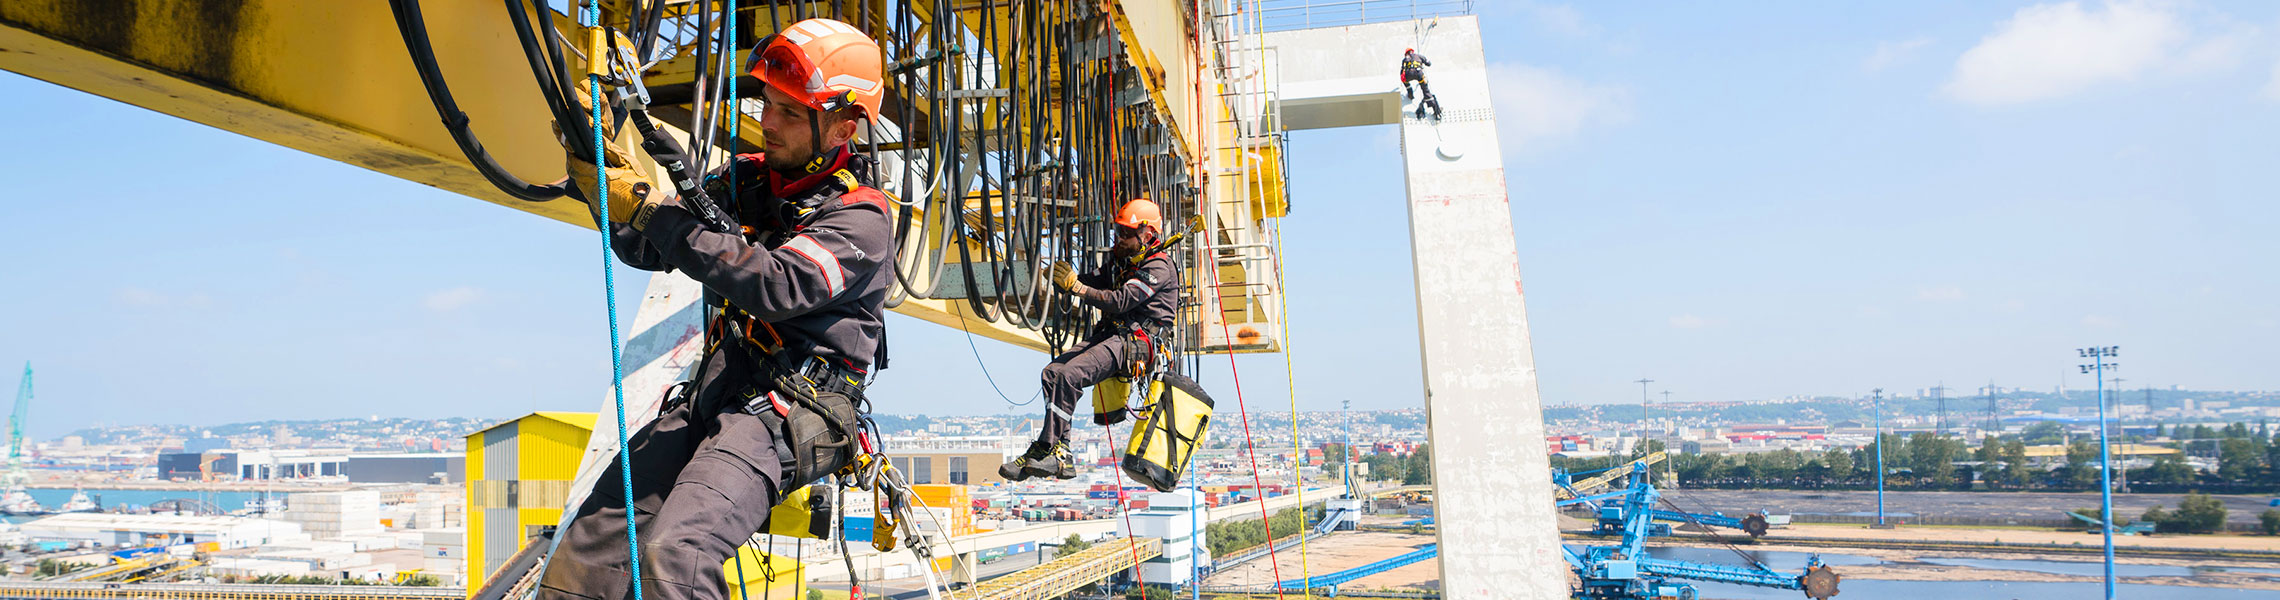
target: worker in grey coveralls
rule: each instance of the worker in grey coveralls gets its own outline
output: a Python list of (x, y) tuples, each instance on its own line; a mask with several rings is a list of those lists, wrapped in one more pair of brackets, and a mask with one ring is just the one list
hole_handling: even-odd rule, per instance
[[(1054, 358), (1042, 371), (1041, 383), (1048, 405), (1043, 430), (1024, 454), (1000, 466), (1000, 475), (1014, 482), (1042, 476), (1066, 479), (1074, 477), (1074, 464), (1067, 448), (1072, 412), (1084, 389), (1117, 375), (1131, 375), (1136, 363), (1152, 350), (1140, 344), (1163, 343), (1171, 333), (1179, 295), (1178, 273), (1168, 252), (1161, 249), (1163, 225), (1159, 208), (1152, 201), (1140, 199), (1127, 202), (1116, 215), (1116, 236), (1111, 259), (1091, 273), (1079, 275), (1064, 261), (1053, 266), (1055, 286), (1102, 312), (1102, 318), (1086, 338), (1073, 349)], [(1123, 420), (1126, 410), (1094, 415), (1096, 422), (1107, 425)]]
[[(609, 149), (609, 227), (618, 259), (637, 269), (680, 272), (702, 284), (708, 319), (704, 354), (689, 385), (679, 386), (656, 419), (632, 436), (628, 448), (640, 545), (642, 590), (647, 599), (726, 598), (723, 563), (766, 524), (770, 510), (785, 494), (843, 466), (857, 451), (853, 438), (870, 372), (884, 361), (883, 305), (896, 249), (888, 200), (869, 186), (871, 160), (849, 149), (861, 119), (876, 118), (884, 84), (877, 43), (844, 23), (812, 18), (760, 42), (750, 72), (764, 85), (764, 153), (739, 155), (707, 177), (704, 187), (731, 223), (708, 228), (688, 205), (634, 166), (622, 149)], [(621, 470), (614, 460), (576, 513), (540, 581), (540, 598), (625, 599), (631, 591)], [(595, 187), (595, 166), (575, 155), (568, 164), (576, 188), (589, 195)]]

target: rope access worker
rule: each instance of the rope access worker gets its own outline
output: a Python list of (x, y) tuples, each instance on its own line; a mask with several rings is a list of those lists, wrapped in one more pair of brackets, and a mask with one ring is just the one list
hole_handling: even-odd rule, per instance
[(1436, 120), (1441, 116), (1442, 111), (1436, 96), (1431, 92), (1424, 73), (1424, 68), (1433, 64), (1424, 56), (1416, 52), (1414, 48), (1406, 48), (1400, 66), (1400, 76), (1403, 86), (1405, 101), (1415, 99), (1418, 93), (1422, 92), (1422, 98), (1415, 110), (1416, 118), (1423, 119), (1429, 106)]
[[(1417, 90), (1421, 89), (1427, 97), (1432, 96), (1424, 72), (1424, 67), (1431, 66), (1430, 61), (1423, 55), (1416, 52), (1414, 48), (1407, 48), (1400, 63), (1400, 75), (1404, 88), (1404, 94), (1405, 100), (1413, 99)], [(1410, 84), (1415, 83), (1415, 90)]]
[[(1158, 344), (1169, 340), (1179, 297), (1178, 274), (1169, 253), (1163, 249), (1163, 223), (1158, 205), (1147, 199), (1135, 199), (1122, 206), (1115, 219), (1116, 237), (1111, 249), (1112, 259), (1092, 272), (1079, 275), (1067, 262), (1056, 262), (1051, 269), (1054, 286), (1102, 312), (1102, 317), (1088, 336), (1073, 349), (1054, 358), (1041, 372), (1042, 391), (1048, 403), (1044, 427), (1024, 454), (1000, 466), (1000, 475), (1013, 482), (1044, 476), (1070, 480), (1075, 474), (1067, 443), (1076, 404), (1084, 389), (1114, 376), (1139, 374), (1149, 366)], [(1128, 410), (1118, 409), (1094, 415), (1094, 421), (1105, 426), (1125, 420)]]
[[(617, 257), (635, 269), (680, 271), (703, 285), (708, 320), (705, 349), (692, 381), (674, 387), (657, 419), (629, 438), (643, 595), (650, 599), (727, 598), (723, 564), (750, 535), (761, 530), (783, 494), (838, 470), (854, 459), (866, 376), (885, 363), (883, 309), (896, 248), (887, 198), (869, 185), (872, 160), (850, 148), (861, 119), (878, 119), (884, 88), (881, 50), (875, 41), (844, 22), (810, 18), (758, 43), (748, 72), (764, 85), (764, 153), (737, 155), (702, 184), (730, 222), (722, 232), (705, 226), (694, 207), (635, 167), (624, 149), (608, 148), (609, 228)], [(541, 581), (540, 598), (627, 598), (631, 584), (621, 469), (615, 460), (577, 511)], [(576, 188), (591, 196), (597, 168), (574, 152), (567, 164)]]

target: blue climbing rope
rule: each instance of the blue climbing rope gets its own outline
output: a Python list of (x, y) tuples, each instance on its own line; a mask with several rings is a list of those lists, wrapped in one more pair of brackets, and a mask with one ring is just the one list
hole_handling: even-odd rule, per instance
[[(609, 215), (606, 149), (603, 133), (605, 124), (600, 75), (589, 72), (592, 111), (594, 163), (597, 176), (595, 202), (600, 218), (599, 227), (602, 231), (603, 265), (611, 354), (612, 375), (611, 382), (618, 429), (618, 455), (625, 509), (632, 596), (635, 600), (642, 598), (640, 557), (631, 470), (623, 385), (624, 373), (614, 283), (614, 268), (616, 259), (612, 245), (612, 227)], [(585, 2), (582, 20), (587, 27), (600, 27), (598, 2)], [(589, 56), (588, 61), (607, 61), (606, 56)]]
[[(737, 93), (737, 75), (732, 73), (728, 77), (728, 99), (729, 139), (728, 144), (731, 149), (728, 171), (728, 194), (732, 200), (736, 191), (736, 170), (733, 158), (733, 150), (736, 146), (738, 125), (741, 116), (740, 103)], [(737, 45), (736, 41), (737, 17), (736, 2), (730, 2), (724, 24), (723, 42), (727, 48), (726, 63), (730, 65), (741, 65), (737, 60)], [(737, 581), (737, 599), (749, 600), (742, 550), (752, 544), (748, 534), (736, 551)], [(772, 570), (767, 562), (768, 556), (762, 556), (764, 574), (770, 583), (764, 590), (764, 597), (771, 594), (774, 582)], [(711, 149), (699, 149), (700, 152), (707, 152)]]

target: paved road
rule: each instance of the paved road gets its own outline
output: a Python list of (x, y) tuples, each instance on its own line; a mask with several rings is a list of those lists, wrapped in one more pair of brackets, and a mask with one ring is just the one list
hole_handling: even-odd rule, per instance
[[(1949, 492), (1887, 491), (1886, 496), (1886, 515), (1905, 514), (1936, 517), (2036, 519), (2062, 519), (2061, 512), (2078, 508), (2096, 508), (2101, 501), (2097, 493), (2004, 492)], [(1731, 515), (1765, 510), (1775, 513), (1839, 515), (1854, 514), (1873, 515), (1876, 508), (1875, 491), (1699, 490), (1668, 490), (1664, 496), (1684, 510), (1702, 512), (1704, 506)], [(2156, 503), (2174, 511), (2179, 505), (2182, 494), (2115, 494), (2115, 513), (2134, 519)], [(2215, 496), (2226, 504), (2229, 522), (2256, 523), (2272, 496)]]

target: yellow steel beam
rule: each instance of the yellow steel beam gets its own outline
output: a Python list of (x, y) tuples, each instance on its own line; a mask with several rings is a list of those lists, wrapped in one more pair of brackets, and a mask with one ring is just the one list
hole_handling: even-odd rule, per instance
[[(577, 201), (523, 202), (496, 190), (467, 163), (441, 124), (413, 69), (385, 2), (347, 2), (146, 0), (135, 2), (87, 2), (80, 0), (11, 0), (0, 4), (0, 66), (6, 70), (583, 227), (591, 219)], [(494, 2), (427, 2), (426, 18), (439, 63), (475, 130), (503, 166), (526, 179), (550, 181), (562, 178), (562, 150), (555, 142), (534, 81), (513, 38), (503, 4)]]
[[(494, 188), (470, 165), (444, 129), (411, 64), (386, 3), (253, 0), (237, 3), (184, 0), (89, 2), (81, 0), (10, 0), (0, 4), (0, 68), (71, 88), (428, 185), (580, 227), (592, 227), (585, 207), (573, 199), (526, 203)], [(560, 181), (563, 157), (533, 78), (512, 33), (502, 2), (424, 2), (430, 42), (457, 101), (486, 147), (507, 170), (529, 181)], [(1036, 350), (1046, 348), (1037, 332), (972, 319), (953, 302), (913, 300), (896, 310), (938, 324), (965, 327), (977, 334)]]

